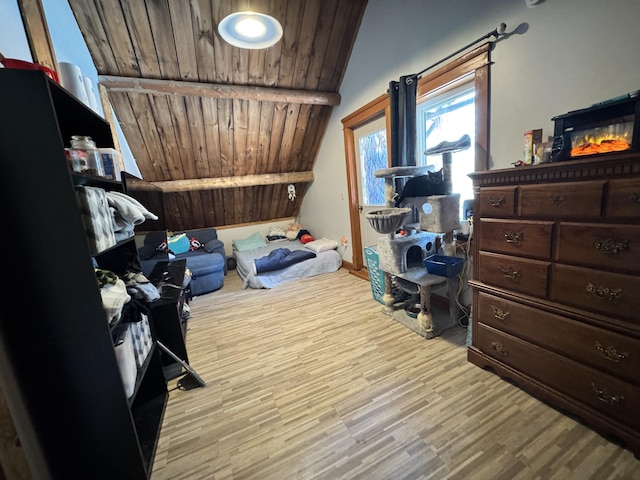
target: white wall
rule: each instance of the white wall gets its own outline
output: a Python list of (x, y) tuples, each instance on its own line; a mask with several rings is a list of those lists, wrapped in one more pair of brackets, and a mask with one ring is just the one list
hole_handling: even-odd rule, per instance
[[(341, 119), (385, 92), (389, 82), (403, 75), (418, 72), (492, 30), (501, 22), (507, 23), (507, 32), (519, 31), (498, 42), (491, 56), (494, 64), (491, 68), (490, 168), (505, 168), (522, 157), (524, 131), (541, 127), (545, 137), (553, 134), (552, 117), (640, 88), (640, 65), (637, 61), (637, 47), (640, 43), (640, 0), (546, 0), (534, 8), (528, 8), (523, 0), (453, 0), (446, 2), (425, 2), (421, 0), (369, 0), (340, 91), (342, 102), (334, 110), (321, 146), (315, 168), (315, 180), (305, 197), (299, 221), (312, 229), (315, 235), (338, 239), (345, 235), (350, 238), (350, 227), (347, 197), (346, 166)], [(346, 261), (353, 260), (350, 245), (344, 256)]]

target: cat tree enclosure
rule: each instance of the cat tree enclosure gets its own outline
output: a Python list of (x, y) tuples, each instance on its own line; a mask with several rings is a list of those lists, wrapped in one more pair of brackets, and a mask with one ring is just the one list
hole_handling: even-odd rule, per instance
[[(459, 202), (459, 194), (412, 197), (405, 199), (406, 204), (411, 206), (395, 207), (395, 196), (394, 179), (401, 177), (413, 177), (427, 174), (429, 167), (393, 167), (386, 169), (376, 170), (373, 175), (384, 179), (386, 208), (366, 214), (373, 229), (386, 235), (378, 239), (378, 246), (380, 261), (380, 268), (384, 273), (385, 292), (383, 296), (384, 313), (392, 317), (397, 313), (404, 316), (405, 305), (396, 305), (392, 290), (393, 277), (403, 290), (419, 296), (420, 310), (417, 316), (417, 324), (413, 330), (426, 338), (432, 338), (456, 324), (456, 311), (455, 295), (457, 288), (457, 278), (449, 278), (428, 273), (423, 263), (426, 253), (432, 250), (438, 233), (444, 233), (445, 252), (453, 248), (453, 230), (460, 227), (458, 218)], [(448, 284), (447, 292), (450, 299), (450, 318), (446, 321), (434, 320), (431, 310), (431, 287), (446, 283)], [(402, 226), (406, 226), (407, 234), (399, 237), (395, 232)], [(428, 231), (424, 231), (423, 225), (428, 227)]]

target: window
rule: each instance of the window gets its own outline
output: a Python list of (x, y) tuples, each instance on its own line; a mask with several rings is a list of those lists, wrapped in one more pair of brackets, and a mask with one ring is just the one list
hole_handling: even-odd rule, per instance
[(374, 172), (380, 169), (384, 169), (388, 167), (387, 144), (385, 118), (381, 118), (371, 122), (357, 129), (355, 132), (358, 149), (360, 178), (362, 183), (362, 199), (363, 205), (385, 205), (385, 192), (384, 179), (375, 177)]
[[(417, 100), (420, 108), (424, 102), (445, 94), (454, 86), (463, 85), (457, 81), (464, 78), (473, 85), (474, 97), (474, 113), (471, 119), (477, 119), (471, 132), (467, 132), (473, 140), (469, 154), (474, 160), (469, 172), (488, 170), (489, 133), (488, 126), (489, 82), (490, 51), (491, 41), (450, 62), (446, 65), (423, 76), (418, 80)], [(389, 99), (387, 94), (383, 94), (342, 119), (345, 145), (350, 218), (352, 239), (352, 270), (358, 273), (364, 266), (364, 261), (361, 224), (360, 219), (363, 210), (358, 193), (359, 189), (359, 163), (358, 158), (360, 145), (356, 137), (355, 131), (371, 121), (385, 115), (388, 122)], [(426, 158), (422, 155), (428, 144), (426, 138), (423, 138), (418, 149), (420, 162)], [(472, 198), (464, 194), (464, 198)], [(454, 163), (454, 169), (459, 167)]]
[(471, 138), (471, 147), (465, 150), (452, 153), (452, 191), (460, 194), (460, 219), (465, 218), (463, 206), (465, 200), (473, 200), (473, 183), (467, 175), (475, 170), (473, 146), (475, 142), (475, 92), (473, 79), (467, 76), (450, 85), (437, 90), (425, 96), (425, 100), (417, 105), (417, 151), (418, 165), (426, 166), (431, 165), (434, 171), (440, 170), (443, 166), (443, 160), (442, 155), (424, 155), (425, 150), (436, 146), (445, 141), (450, 142), (458, 140), (466, 134)]

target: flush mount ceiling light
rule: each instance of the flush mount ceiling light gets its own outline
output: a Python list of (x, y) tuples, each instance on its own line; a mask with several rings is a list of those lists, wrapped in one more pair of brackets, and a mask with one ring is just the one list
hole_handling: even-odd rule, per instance
[(270, 47), (279, 41), (283, 32), (282, 27), (276, 19), (270, 16), (253, 12), (237, 12), (227, 16), (219, 23), (218, 30), (222, 38), (231, 45), (241, 48), (252, 49), (262, 49)]

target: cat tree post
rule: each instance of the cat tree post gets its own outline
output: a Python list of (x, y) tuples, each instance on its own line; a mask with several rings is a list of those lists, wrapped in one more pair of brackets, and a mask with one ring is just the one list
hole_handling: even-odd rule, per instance
[[(382, 299), (384, 303), (384, 307), (387, 312), (393, 311), (393, 304), (396, 302), (392, 292), (392, 281), (391, 274), (385, 271), (383, 273), (385, 290)], [(394, 176), (388, 176), (384, 178), (385, 184), (385, 200), (387, 208), (393, 208), (395, 204), (394, 200), (395, 194)], [(395, 236), (395, 231), (388, 234), (389, 239), (392, 240)]]

